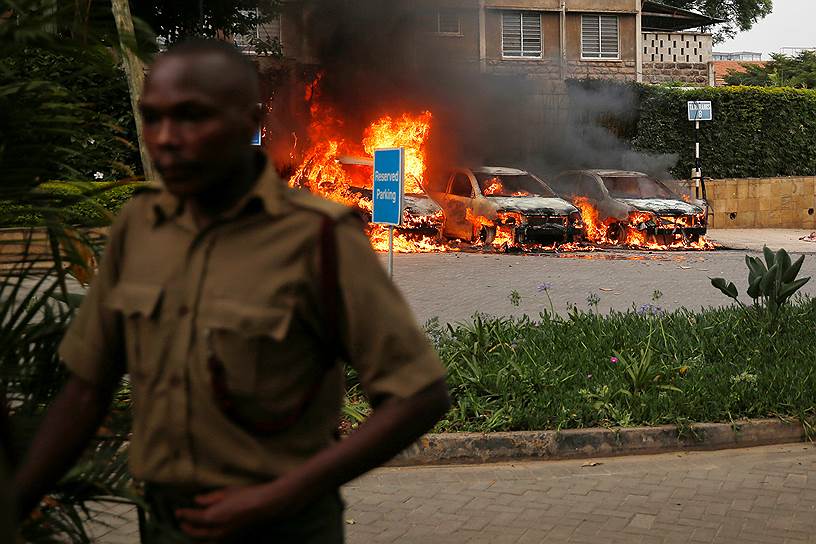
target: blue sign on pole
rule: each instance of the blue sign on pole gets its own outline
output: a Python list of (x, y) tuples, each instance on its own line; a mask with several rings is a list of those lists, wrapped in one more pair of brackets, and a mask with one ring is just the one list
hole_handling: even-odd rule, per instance
[(393, 149), (380, 149), (374, 151), (373, 206), (372, 222), (376, 223), (396, 226), (401, 224), (403, 213), (404, 179), (404, 148), (395, 148)]

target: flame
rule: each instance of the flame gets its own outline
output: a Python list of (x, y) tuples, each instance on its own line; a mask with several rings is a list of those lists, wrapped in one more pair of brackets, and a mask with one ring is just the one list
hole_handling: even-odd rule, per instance
[[(290, 186), (304, 188), (327, 198), (370, 214), (373, 207), (370, 192), (372, 185), (371, 165), (342, 163), (341, 157), (371, 158), (376, 149), (401, 147), (405, 149), (405, 193), (422, 195), (427, 167), (426, 143), (432, 128), (433, 116), (430, 111), (393, 113), (373, 119), (361, 135), (351, 135), (342, 118), (322, 97), (321, 87), (322, 73), (305, 86), (303, 97), (309, 106), (310, 122), (307, 131), (309, 145), (304, 148), (294, 132), (290, 158), (299, 165), (289, 179)], [(661, 245), (643, 224), (656, 220), (653, 215), (634, 211), (624, 223), (602, 219), (598, 211), (587, 198), (578, 198), (575, 203), (580, 210), (585, 225), (587, 241), (603, 246), (620, 246), (641, 249), (714, 249), (714, 245), (702, 238), (694, 243), (679, 235)], [(421, 218), (406, 216), (404, 224), (394, 230), (394, 250), (401, 253), (418, 252), (442, 252), (452, 250), (458, 246), (440, 242), (438, 237), (430, 234), (442, 223), (442, 211), (433, 216)], [(513, 229), (501, 216), (496, 221), (476, 214), (468, 208), (466, 218), (478, 233), (484, 228), (496, 229), (491, 245), (497, 249), (517, 248)], [(375, 251), (388, 250), (389, 230), (386, 226), (370, 224), (366, 230)], [(572, 243), (550, 246), (535, 245), (524, 247), (531, 250), (577, 251), (594, 249), (582, 243)], [(494, 177), (483, 191), (484, 196), (505, 195), (506, 190), (499, 177)], [(677, 230), (693, 226), (686, 217), (660, 219), (661, 223)], [(510, 196), (531, 196), (527, 191), (516, 191)]]
[[(424, 194), (422, 183), (426, 170), (426, 155), (425, 144), (431, 129), (432, 115), (428, 110), (416, 115), (405, 113), (395, 116), (385, 115), (373, 121), (365, 130), (359, 141), (347, 138), (343, 120), (338, 117), (332, 107), (321, 100), (320, 76), (306, 86), (304, 98), (309, 104), (311, 122), (307, 130), (311, 147), (307, 148), (299, 165), (289, 180), (290, 186), (305, 188), (326, 198), (369, 213), (374, 209), (372, 199), (358, 189), (372, 189), (372, 169), (368, 165), (344, 164), (339, 161), (342, 156), (371, 158), (375, 149), (405, 147), (405, 192), (409, 194)], [(441, 211), (434, 216), (422, 219), (408, 218), (406, 224), (394, 231), (394, 252), (415, 252), (448, 251), (447, 247), (439, 243), (435, 237), (411, 232), (411, 228), (425, 227), (429, 231), (433, 222), (441, 223)], [(366, 230), (375, 251), (388, 250), (388, 226), (370, 224)]]
[(405, 147), (405, 193), (410, 194), (423, 194), (422, 182), (426, 170), (424, 146), (430, 130), (432, 115), (428, 110), (417, 116), (404, 114), (396, 119), (386, 116), (379, 119), (373, 123), (366, 129), (362, 143), (367, 155), (372, 156), (375, 149)]
[[(648, 232), (649, 228), (648, 224), (654, 225), (658, 219), (650, 213), (636, 211), (630, 212), (627, 222), (621, 222), (612, 217), (602, 221), (599, 210), (585, 197), (577, 197), (574, 202), (575, 206), (580, 210), (585, 228), (585, 236), (588, 242), (604, 246), (619, 246), (639, 249), (658, 250), (711, 250), (717, 247), (702, 235), (697, 241), (686, 239), (681, 233), (665, 235), (661, 235), (663, 244)], [(689, 218), (685, 216), (666, 218), (660, 218), (661, 226), (675, 229), (689, 228), (693, 226)]]

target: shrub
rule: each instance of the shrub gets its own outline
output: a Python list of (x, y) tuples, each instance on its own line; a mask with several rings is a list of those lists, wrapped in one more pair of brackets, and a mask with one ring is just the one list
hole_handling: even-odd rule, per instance
[[(49, 182), (40, 186), (36, 193), (43, 195), (43, 199), (56, 208), (57, 212), (66, 224), (84, 227), (96, 227), (108, 225), (112, 218), (132, 196), (140, 183), (115, 184), (111, 183), (81, 183)], [(45, 224), (41, 206), (33, 202), (21, 203), (0, 200), (0, 228), (41, 226)]]

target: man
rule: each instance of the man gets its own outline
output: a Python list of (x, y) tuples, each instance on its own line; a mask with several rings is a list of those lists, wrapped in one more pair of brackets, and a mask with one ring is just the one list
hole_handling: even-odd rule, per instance
[[(170, 531), (153, 531), (152, 542), (177, 541), (178, 536), (215, 542), (342, 542), (343, 522), (338, 487), (390, 458), (433, 426), (449, 407), (443, 367), (368, 244), (358, 221), (347, 208), (288, 188), (250, 141), (260, 119), (256, 70), (233, 46), (207, 41), (182, 44), (159, 56), (147, 78), (141, 104), (146, 144), (166, 189), (147, 192), (131, 200), (114, 223), (100, 270), (59, 351), (73, 376), (49, 412), (17, 477), (21, 511), (28, 512), (45, 491), (76, 459), (105, 416), (118, 379), (127, 371), (132, 385), (133, 419), (130, 466), (134, 477), (145, 482), (154, 522)], [(340, 357), (354, 367), (374, 408), (372, 416), (346, 440), (335, 441), (344, 378)]]

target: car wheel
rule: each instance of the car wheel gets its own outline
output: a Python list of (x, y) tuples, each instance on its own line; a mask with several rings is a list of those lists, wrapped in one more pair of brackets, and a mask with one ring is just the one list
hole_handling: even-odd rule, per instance
[(626, 240), (626, 226), (623, 224), (618, 222), (610, 225), (607, 230), (607, 238), (614, 244), (618, 245), (623, 244)]
[(492, 227), (482, 226), (479, 232), (479, 240), (483, 246), (491, 246), (496, 236), (496, 227), (494, 226)]

